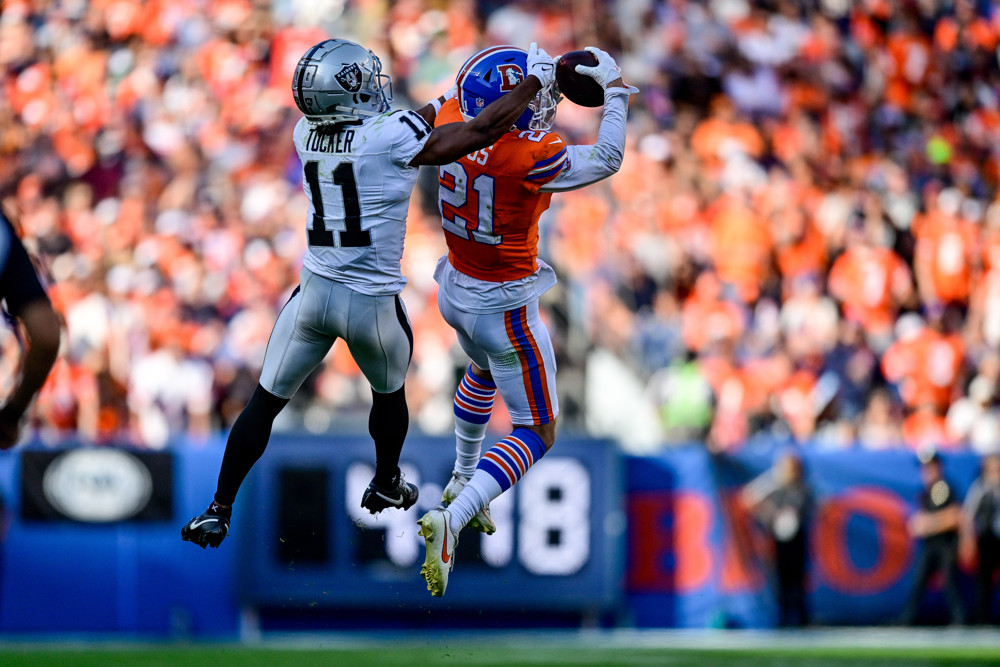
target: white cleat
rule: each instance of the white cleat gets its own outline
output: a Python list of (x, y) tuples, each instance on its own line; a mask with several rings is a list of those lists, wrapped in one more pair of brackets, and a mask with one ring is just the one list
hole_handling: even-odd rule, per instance
[(420, 527), (419, 534), (424, 537), (426, 550), (425, 561), (421, 569), (421, 574), (427, 582), (428, 589), (434, 597), (442, 597), (447, 587), (450, 571), (454, 564), (454, 555), (458, 540), (458, 533), (450, 528), (450, 512), (440, 507), (429, 511), (418, 521)]
[[(450, 505), (458, 496), (468, 482), (470, 478), (459, 475), (456, 471), (453, 471), (451, 479), (444, 490), (441, 501), (444, 506)], [(492, 519), (488, 505), (477, 512), (468, 525), (473, 528), (488, 535), (493, 535), (496, 531), (496, 525)]]

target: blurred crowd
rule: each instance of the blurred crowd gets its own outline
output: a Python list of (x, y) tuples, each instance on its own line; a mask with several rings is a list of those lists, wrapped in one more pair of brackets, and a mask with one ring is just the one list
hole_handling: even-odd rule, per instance
[[(557, 350), (562, 428), (617, 438), (631, 452), (697, 439), (720, 451), (744, 447), (760, 436), (825, 447), (953, 447), (995, 452), (1000, 446), (1000, 63), (1000, 5), (974, 0), (573, 1), (291, 0), (3, 0), (0, 29), (0, 198), (50, 278), (50, 290), (68, 326), (61, 358), (37, 404), (34, 419), (43, 439), (74, 433), (93, 442), (120, 440), (161, 448), (177, 435), (197, 439), (229, 426), (252, 392), (274, 317), (296, 284), (303, 250), (306, 203), (290, 131), (299, 116), (290, 99), (290, 72), (305, 49), (329, 35), (356, 39), (379, 54), (392, 78), (396, 107), (417, 106), (447, 88), (463, 59), (486, 44), (537, 42), (553, 55), (595, 44), (612, 52), (641, 95), (633, 96), (623, 171), (605, 183), (555, 197), (541, 224), (541, 254), (560, 274), (560, 283), (542, 302)], [(450, 432), (453, 390), (466, 362), (436, 307), (433, 265), (445, 248), (436, 211), (435, 171), (425, 169), (411, 204), (404, 259), (405, 299), (416, 338), (408, 389), (414, 426), (432, 434)], [(283, 415), (284, 427), (322, 431), (365, 426), (370, 393), (343, 345), (337, 345)], [(571, 143), (591, 143), (601, 115), (563, 101), (555, 125)], [(8, 334), (1, 343), (5, 368), (18, 342)]]

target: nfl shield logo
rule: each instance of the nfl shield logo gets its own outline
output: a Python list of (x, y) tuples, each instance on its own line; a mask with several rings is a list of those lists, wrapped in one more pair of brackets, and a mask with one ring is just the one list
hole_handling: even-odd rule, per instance
[(476, 98), (476, 105), (479, 109), (484, 107), (484, 99), (482, 98)]
[(352, 63), (341, 70), (335, 77), (342, 87), (348, 92), (355, 93), (361, 89), (362, 81), (362, 74), (360, 69), (357, 64)]

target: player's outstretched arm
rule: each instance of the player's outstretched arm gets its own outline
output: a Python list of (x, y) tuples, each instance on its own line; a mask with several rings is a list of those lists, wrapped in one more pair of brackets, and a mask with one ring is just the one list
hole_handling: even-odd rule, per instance
[(612, 175), (620, 169), (624, 154), (626, 136), (625, 127), (629, 95), (638, 92), (636, 88), (625, 84), (621, 76), (621, 71), (614, 59), (607, 53), (594, 47), (585, 48), (598, 59), (598, 64), (591, 67), (577, 65), (576, 71), (591, 77), (604, 88), (604, 105), (597, 140), (593, 145), (567, 146), (567, 165), (558, 176), (539, 189), (544, 192), (560, 192), (582, 188)]
[(39, 282), (25, 250), (16, 237), (12, 237), (8, 259), (0, 275), (0, 285), (11, 312), (24, 326), (28, 341), (20, 382), (0, 411), (0, 449), (8, 449), (17, 443), (21, 419), (35, 396), (44, 383), (55, 361), (58, 352), (61, 332), (59, 319)]
[(441, 106), (450, 99), (457, 96), (457, 84), (453, 84), (451, 88), (444, 94), (432, 100), (422, 107), (413, 112), (420, 115), (429, 126), (433, 127), (437, 114), (440, 110)]
[(538, 92), (554, 80), (554, 61), (544, 50), (538, 49), (536, 43), (531, 43), (528, 54), (528, 76), (510, 92), (490, 104), (471, 121), (445, 124), (434, 129), (423, 148), (410, 162), (410, 166), (448, 164), (463, 156), (491, 145), (501, 138), (514, 124)]
[(59, 347), (60, 325), (58, 317), (47, 300), (37, 302), (27, 307), (21, 318), (27, 332), (29, 346), (23, 362), (23, 371), (21, 381), (8, 402), (0, 410), (0, 450), (5, 450), (14, 446), (19, 440), (22, 419), (29, 405), (44, 383), (56, 359)]

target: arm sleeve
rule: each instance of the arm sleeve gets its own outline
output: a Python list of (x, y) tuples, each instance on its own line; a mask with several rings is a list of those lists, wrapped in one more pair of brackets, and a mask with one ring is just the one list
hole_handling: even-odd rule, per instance
[(963, 513), (969, 521), (974, 521), (975, 516), (983, 497), (983, 488), (981, 483), (977, 480), (972, 485), (967, 495), (963, 504)]
[(293, 144), (297, 154), (301, 162), (305, 161), (302, 157), (302, 151), (308, 131), (308, 122), (304, 116), (296, 124), (293, 130)]
[(403, 167), (409, 167), (411, 161), (424, 147), (433, 129), (420, 115), (413, 111), (406, 110), (394, 112), (388, 116), (387, 122), (391, 123), (389, 130), (392, 134), (392, 142), (390, 152), (390, 158), (392, 162)]
[(543, 192), (562, 192), (581, 188), (608, 177), (617, 172), (623, 160), (626, 136), (625, 127), (629, 94), (628, 89), (622, 88), (614, 88), (606, 91), (602, 117), (596, 144), (584, 146), (576, 145), (567, 147), (568, 158), (566, 167), (552, 180), (539, 189)]
[(772, 471), (768, 470), (761, 474), (746, 485), (743, 491), (744, 495), (751, 503), (756, 504), (763, 502), (772, 496), (779, 488)]
[(6, 302), (8, 312), (17, 317), (26, 306), (36, 301), (48, 299), (26, 250), (8, 222), (0, 216), (0, 243), (6, 247), (6, 253), (0, 253), (0, 261), (5, 260), (0, 271), (0, 295)]

